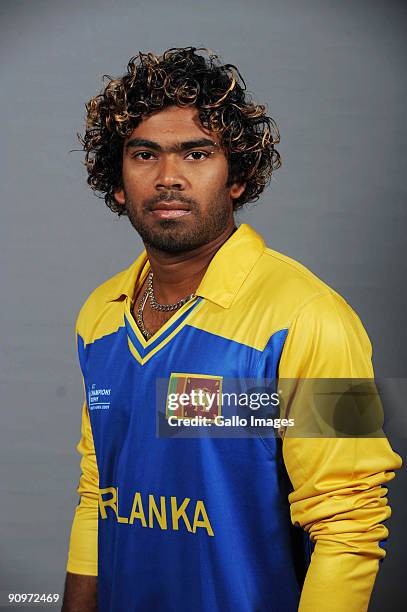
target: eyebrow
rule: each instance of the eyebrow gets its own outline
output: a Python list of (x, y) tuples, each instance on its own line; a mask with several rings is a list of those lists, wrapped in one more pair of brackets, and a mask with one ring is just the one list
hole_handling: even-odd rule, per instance
[(205, 138), (190, 140), (178, 143), (170, 147), (163, 147), (156, 142), (145, 139), (133, 138), (126, 143), (125, 148), (127, 150), (137, 147), (146, 147), (159, 152), (182, 152), (194, 148), (206, 147), (210, 146), (219, 148), (219, 145), (215, 142), (209, 139)]

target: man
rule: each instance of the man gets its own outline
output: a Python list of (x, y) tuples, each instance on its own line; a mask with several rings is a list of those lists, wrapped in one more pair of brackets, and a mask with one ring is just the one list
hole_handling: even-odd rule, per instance
[[(87, 129), (83, 139), (90, 186), (103, 194), (110, 209), (127, 215), (144, 242), (145, 250), (131, 266), (96, 289), (83, 306), (77, 320), (77, 343), (85, 390), (82, 418), (80, 498), (73, 521), (63, 611), (142, 611), (281, 612), (315, 610), (349, 612), (366, 610), (388, 532), (382, 522), (390, 516), (385, 486), (401, 463), (384, 437), (235, 436), (156, 436), (157, 421), (170, 419), (159, 412), (163, 402), (155, 382), (165, 378), (169, 389), (214, 388), (229, 379), (320, 379), (373, 378), (370, 343), (360, 320), (347, 303), (334, 291), (299, 263), (266, 247), (262, 237), (245, 223), (236, 229), (233, 212), (258, 196), (281, 161), (274, 146), (279, 140), (277, 128), (263, 108), (247, 99), (236, 68), (190, 48), (168, 50), (161, 57), (150, 53), (131, 59), (124, 77), (109, 81), (103, 92), (88, 103)], [(291, 409), (301, 417), (300, 391), (295, 386), (290, 399)]]

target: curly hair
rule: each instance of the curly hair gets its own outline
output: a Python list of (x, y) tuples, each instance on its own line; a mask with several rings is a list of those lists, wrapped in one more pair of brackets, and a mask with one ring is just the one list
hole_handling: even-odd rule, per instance
[(122, 188), (122, 164), (123, 142), (139, 124), (143, 117), (169, 106), (194, 106), (198, 109), (200, 121), (203, 127), (218, 134), (220, 143), (228, 159), (228, 186), (234, 182), (247, 183), (244, 192), (234, 203), (234, 211), (247, 203), (256, 201), (271, 178), (272, 172), (281, 166), (280, 156), (274, 145), (280, 142), (279, 131), (273, 119), (267, 116), (265, 106), (254, 104), (246, 92), (246, 85), (237, 68), (231, 64), (222, 64), (219, 57), (206, 49), (191, 47), (167, 49), (161, 56), (150, 53), (141, 53), (129, 60), (126, 73), (120, 78), (113, 78), (105, 74), (103, 78), (109, 80), (101, 93), (90, 99), (86, 106), (87, 115), (85, 135), (77, 134), (86, 154), (84, 163), (88, 173), (87, 184), (104, 199), (111, 210), (119, 215), (126, 214), (125, 208), (116, 203), (114, 192)]

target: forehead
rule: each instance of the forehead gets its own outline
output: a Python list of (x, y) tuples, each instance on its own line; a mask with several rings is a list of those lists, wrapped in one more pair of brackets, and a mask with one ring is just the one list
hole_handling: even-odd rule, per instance
[(217, 134), (206, 129), (202, 126), (199, 120), (199, 110), (195, 107), (183, 107), (171, 106), (147, 116), (143, 118), (140, 123), (129, 136), (127, 140), (136, 137), (152, 140), (163, 145), (175, 142), (205, 137), (209, 137), (219, 144), (219, 139)]

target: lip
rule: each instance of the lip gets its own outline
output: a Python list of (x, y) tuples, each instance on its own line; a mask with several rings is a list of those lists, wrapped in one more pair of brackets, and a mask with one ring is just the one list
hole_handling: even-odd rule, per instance
[(190, 209), (187, 204), (184, 203), (179, 201), (173, 200), (169, 202), (162, 201), (158, 202), (151, 207), (152, 212), (153, 211), (158, 210), (190, 210)]
[(151, 211), (153, 215), (160, 218), (177, 218), (185, 216), (191, 214), (191, 210), (181, 209), (155, 209)]
[(165, 201), (156, 203), (150, 210), (152, 214), (157, 217), (162, 218), (178, 218), (187, 215), (191, 213), (191, 211), (188, 207), (188, 205), (178, 201), (164, 202)]

